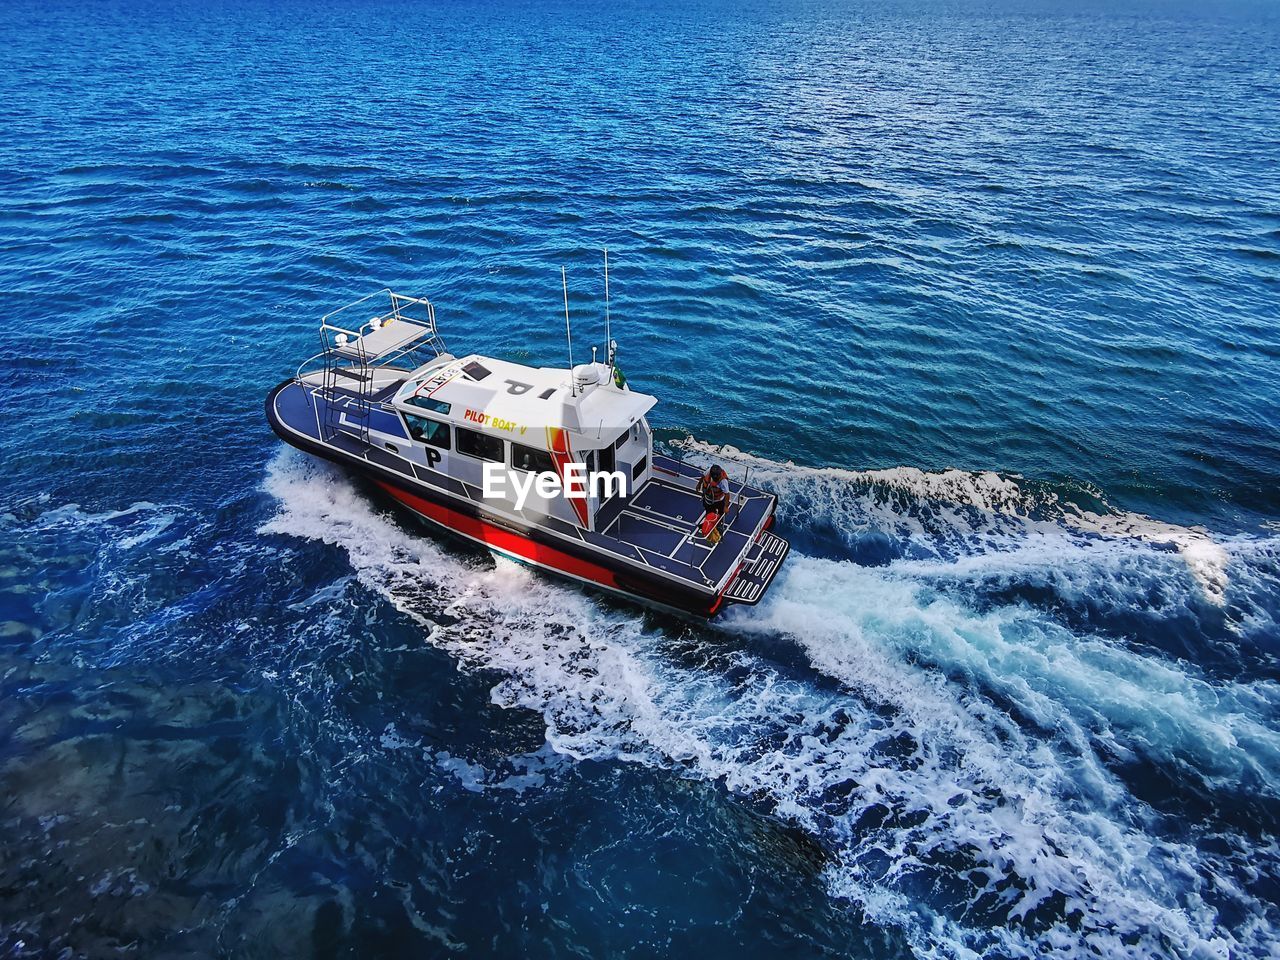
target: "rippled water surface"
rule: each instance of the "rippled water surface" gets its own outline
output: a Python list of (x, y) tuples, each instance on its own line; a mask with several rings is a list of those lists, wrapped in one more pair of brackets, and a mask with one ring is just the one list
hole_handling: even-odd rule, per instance
[[(1274, 4), (800, 3), (14, 3), (0, 7), (0, 365), (0, 526), (0, 951), (7, 956), (403, 956), (1262, 957), (1280, 952), (1280, 495), (1280, 19)], [(350, 477), (281, 448), (261, 416), (263, 394), (314, 350), (319, 315), (383, 284), (433, 298), (450, 349), (561, 363), (559, 266), (566, 265), (578, 344), (603, 338), (599, 249), (607, 244), (620, 357), (633, 384), (663, 399), (653, 418), (665, 445), (700, 464), (714, 458), (776, 490), (793, 554), (767, 602), (706, 628), (641, 613), (431, 538)]]

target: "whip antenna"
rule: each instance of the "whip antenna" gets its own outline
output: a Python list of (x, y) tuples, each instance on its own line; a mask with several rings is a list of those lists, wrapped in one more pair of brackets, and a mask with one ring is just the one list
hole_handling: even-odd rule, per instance
[(567, 294), (567, 280), (564, 266), (562, 268), (562, 284), (564, 296), (564, 301), (566, 325), (566, 334), (568, 346), (570, 379), (571, 385), (571, 394), (576, 397), (576, 385), (573, 370), (573, 362), (571, 332)]
[(609, 283), (608, 278), (608, 256), (607, 247), (604, 250), (604, 274), (606, 309), (606, 358), (611, 369), (613, 362), (613, 354), (610, 325)]

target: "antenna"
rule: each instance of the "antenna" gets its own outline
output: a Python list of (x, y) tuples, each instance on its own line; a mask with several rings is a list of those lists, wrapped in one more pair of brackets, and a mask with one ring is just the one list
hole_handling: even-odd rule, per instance
[(609, 291), (608, 272), (608, 254), (607, 246), (604, 250), (604, 274), (606, 306), (606, 358), (612, 370), (613, 358), (611, 343)]
[(568, 345), (571, 391), (572, 396), (576, 397), (576, 385), (573, 370), (573, 362), (571, 332), (569, 314), (567, 295), (567, 280), (564, 266), (562, 268), (562, 284), (564, 296), (564, 300), (566, 324), (566, 335)]

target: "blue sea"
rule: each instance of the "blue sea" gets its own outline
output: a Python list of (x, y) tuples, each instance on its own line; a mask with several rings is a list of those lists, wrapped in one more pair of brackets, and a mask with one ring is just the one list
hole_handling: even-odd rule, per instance
[[(0, 9), (0, 446), (0, 957), (237, 958), (1264, 958), (1280, 952), (1280, 6), (1147, 0), (620, 0), (6, 2)], [(700, 626), (611, 601), (432, 536), (355, 478), (281, 446), (263, 419), (263, 396), (317, 349), (321, 314), (383, 286), (432, 299), (449, 349), (563, 364), (562, 265), (579, 359), (604, 340), (602, 249), (609, 248), (612, 331), (630, 384), (662, 399), (651, 418), (663, 448), (775, 490), (792, 554), (765, 602)]]

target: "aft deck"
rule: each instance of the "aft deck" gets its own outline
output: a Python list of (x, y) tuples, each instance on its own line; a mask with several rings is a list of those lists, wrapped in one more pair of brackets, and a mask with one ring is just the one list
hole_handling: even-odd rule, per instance
[(617, 498), (605, 505), (596, 521), (601, 534), (637, 548), (648, 557), (660, 556), (704, 573), (713, 582), (717, 582), (741, 556), (760, 531), (772, 508), (772, 495), (748, 488), (733, 478), (729, 480), (733, 501), (726, 520), (720, 524), (721, 539), (716, 544), (701, 536), (701, 525), (705, 515), (696, 485), (701, 473), (698, 469), (676, 459), (654, 453), (655, 476), (628, 499)]

